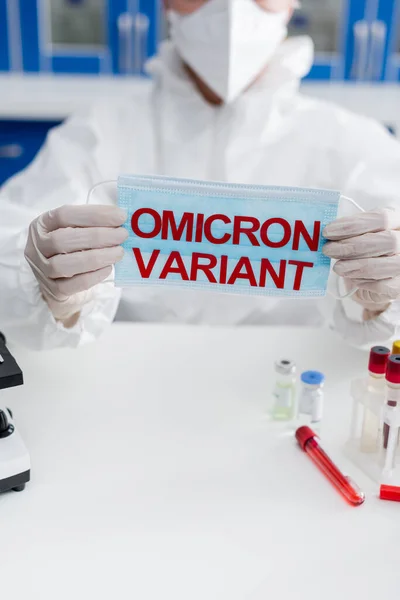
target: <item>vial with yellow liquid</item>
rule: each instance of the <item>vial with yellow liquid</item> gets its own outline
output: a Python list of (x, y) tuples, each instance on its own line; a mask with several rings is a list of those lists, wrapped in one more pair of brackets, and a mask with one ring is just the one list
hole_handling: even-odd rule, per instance
[(283, 359), (275, 362), (275, 370), (276, 376), (275, 385), (273, 391), (272, 405), (270, 415), (273, 420), (278, 421), (290, 421), (294, 419), (296, 412), (296, 364), (292, 361), (287, 359)]

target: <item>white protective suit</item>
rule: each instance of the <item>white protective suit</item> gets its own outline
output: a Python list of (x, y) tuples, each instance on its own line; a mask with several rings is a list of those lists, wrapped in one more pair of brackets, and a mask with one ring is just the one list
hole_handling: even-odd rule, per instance
[(333, 188), (353, 198), (367, 210), (380, 206), (398, 205), (400, 196), (400, 145), (381, 125), (340, 108), (299, 94), (299, 83), (312, 64), (312, 41), (308, 38), (295, 38), (284, 42), (270, 63), (264, 75), (232, 104), (217, 107), (206, 103), (187, 76), (171, 42), (165, 43), (158, 57), (149, 66), (155, 81), (134, 98), (123, 98), (115, 105), (101, 103), (50, 132), (46, 144), (29, 168), (5, 184), (0, 195), (0, 328), (11, 339), (34, 348), (74, 346), (97, 337), (113, 319), (214, 324), (289, 324), (321, 325), (329, 320), (346, 339), (358, 345), (386, 342), (396, 336), (400, 318), (399, 302), (395, 302), (380, 316), (372, 321), (355, 323), (348, 318), (342, 303), (329, 302), (329, 298), (320, 300), (285, 300), (153, 287), (119, 290), (111, 284), (100, 284), (95, 289), (94, 300), (84, 308), (77, 324), (68, 330), (55, 321), (40, 293), (37, 281), (23, 256), (28, 226), (33, 219), (43, 212), (64, 204), (85, 203), (89, 188), (98, 181), (114, 179), (121, 173), (153, 174), (244, 183)]

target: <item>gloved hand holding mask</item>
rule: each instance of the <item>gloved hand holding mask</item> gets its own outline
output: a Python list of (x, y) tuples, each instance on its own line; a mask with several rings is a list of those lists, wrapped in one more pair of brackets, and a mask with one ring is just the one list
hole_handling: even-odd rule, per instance
[(68, 326), (74, 324), (70, 321), (92, 297), (92, 288), (110, 275), (113, 265), (123, 257), (123, 250), (120, 244), (127, 238), (127, 232), (121, 226), (127, 218), (125, 212), (117, 207), (88, 205), (70, 206), (66, 205), (41, 215), (31, 223), (25, 250), (25, 257), (38, 281), (42, 294), (55, 318)]
[(334, 267), (334, 272), (345, 279), (347, 290), (359, 288), (352, 297), (355, 301), (362, 305), (366, 311), (365, 318), (370, 318), (386, 310), (391, 302), (400, 298), (400, 211), (392, 208), (386, 208), (363, 213), (352, 217), (346, 217), (339, 219), (326, 227), (323, 234), (329, 241), (324, 247), (324, 253), (337, 261)]

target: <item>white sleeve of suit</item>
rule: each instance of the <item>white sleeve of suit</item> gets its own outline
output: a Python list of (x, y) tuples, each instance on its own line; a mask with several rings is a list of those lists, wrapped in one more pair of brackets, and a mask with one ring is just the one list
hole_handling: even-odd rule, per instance
[(95, 183), (111, 177), (100, 166), (97, 157), (99, 134), (94, 113), (73, 117), (64, 124), (51, 131), (44, 146), (34, 161), (26, 170), (9, 180), (0, 190), (0, 328), (10, 340), (33, 349), (46, 349), (64, 346), (74, 347), (98, 337), (114, 318), (119, 303), (120, 293), (111, 283), (96, 285), (92, 301), (85, 306), (76, 325), (68, 329), (55, 320), (41, 295), (37, 281), (24, 257), (24, 251), (30, 222), (43, 212), (65, 204), (85, 204), (89, 188)]
[[(343, 161), (348, 160), (350, 167), (344, 188), (341, 190), (342, 194), (351, 198), (358, 202), (364, 210), (390, 206), (400, 208), (400, 143), (379, 124), (365, 118), (355, 117), (346, 141), (347, 149), (342, 147)], [(394, 301), (387, 310), (375, 318), (367, 321), (362, 321), (362, 309), (350, 299), (336, 303), (333, 313), (333, 328), (348, 342), (358, 347), (367, 348), (375, 344), (388, 344), (395, 339), (400, 338), (400, 301)]]

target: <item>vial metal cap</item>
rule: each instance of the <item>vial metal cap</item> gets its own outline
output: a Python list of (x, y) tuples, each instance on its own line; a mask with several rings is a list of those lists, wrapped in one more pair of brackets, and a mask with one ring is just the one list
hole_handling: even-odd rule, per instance
[(390, 383), (396, 384), (400, 384), (400, 355), (391, 355), (387, 361), (386, 376), (386, 380)]
[(276, 372), (282, 375), (290, 375), (295, 373), (296, 371), (296, 366), (294, 362), (290, 360), (286, 359), (281, 359), (283, 360), (276, 361), (275, 364), (275, 368)]
[(316, 371), (306, 371), (301, 374), (301, 382), (310, 385), (321, 385), (325, 382), (325, 377), (323, 373)]
[(382, 375), (385, 374), (387, 362), (390, 355), (390, 350), (383, 346), (375, 346), (371, 349), (370, 353), (368, 369), (371, 373)]

